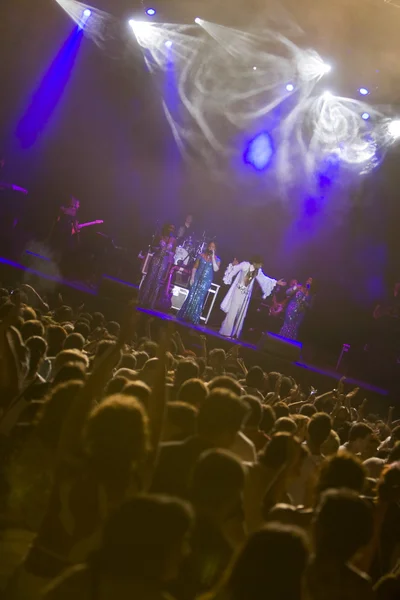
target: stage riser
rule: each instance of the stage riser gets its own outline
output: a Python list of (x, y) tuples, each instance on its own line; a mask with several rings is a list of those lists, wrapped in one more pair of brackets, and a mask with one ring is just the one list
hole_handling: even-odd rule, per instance
[(300, 361), (302, 346), (295, 342), (294, 343), (289, 340), (286, 340), (272, 336), (268, 333), (262, 335), (261, 341), (257, 344), (257, 350), (294, 362)]

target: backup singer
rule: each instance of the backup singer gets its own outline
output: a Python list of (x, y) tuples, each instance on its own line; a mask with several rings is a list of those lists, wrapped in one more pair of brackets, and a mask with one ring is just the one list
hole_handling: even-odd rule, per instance
[(176, 240), (173, 235), (174, 231), (174, 226), (169, 224), (165, 224), (162, 229), (160, 237), (156, 246), (153, 250), (153, 255), (151, 259), (147, 273), (140, 288), (138, 300), (139, 305), (144, 307), (153, 308), (159, 305), (165, 304), (165, 300), (163, 296), (169, 271), (173, 263), (174, 252), (176, 245)]
[(297, 340), (299, 329), (303, 321), (307, 311), (311, 308), (314, 296), (313, 279), (311, 276), (307, 281), (305, 286), (294, 286), (287, 291), (287, 295), (291, 298), (286, 309), (284, 324), (280, 332), (280, 335), (289, 339)]
[(193, 268), (190, 282), (191, 288), (186, 300), (177, 315), (178, 318), (192, 323), (196, 325), (199, 324), (206, 296), (214, 277), (214, 272), (218, 271), (220, 267), (220, 259), (215, 255), (216, 247), (215, 242), (210, 242), (207, 247), (206, 251), (199, 256), (196, 261)]
[[(225, 284), (232, 284), (220, 307), (227, 315), (220, 329), (220, 334), (227, 337), (240, 337), (253, 289), (256, 279), (261, 288), (263, 293), (263, 299), (271, 294), (276, 285), (282, 286), (286, 285), (286, 281), (273, 279), (266, 276), (261, 269), (263, 262), (262, 258), (258, 256), (254, 256), (250, 262), (245, 262), (238, 263), (236, 260), (228, 266), (223, 279)], [(234, 283), (231, 282), (235, 276)]]

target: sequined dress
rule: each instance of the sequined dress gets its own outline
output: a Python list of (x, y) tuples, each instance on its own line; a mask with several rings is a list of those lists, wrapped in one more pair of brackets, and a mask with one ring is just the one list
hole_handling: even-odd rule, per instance
[(207, 293), (213, 280), (213, 265), (212, 261), (208, 261), (201, 255), (198, 259), (199, 265), (196, 271), (194, 283), (183, 305), (177, 315), (178, 319), (184, 320), (192, 323), (196, 325), (200, 323), (200, 319)]
[(162, 303), (168, 274), (173, 261), (173, 244), (161, 240), (160, 244), (154, 252), (147, 274), (140, 288), (138, 302), (141, 307), (153, 308)]
[(280, 335), (289, 339), (297, 340), (298, 332), (307, 310), (311, 306), (312, 296), (306, 293), (302, 290), (298, 290), (292, 297), (286, 309), (284, 324), (280, 331)]

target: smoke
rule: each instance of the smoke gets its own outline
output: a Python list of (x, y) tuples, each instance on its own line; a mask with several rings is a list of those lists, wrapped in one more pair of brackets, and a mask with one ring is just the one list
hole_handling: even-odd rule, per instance
[[(369, 173), (381, 163), (389, 146), (395, 143), (397, 136), (389, 133), (388, 116), (365, 101), (337, 96), (322, 89), (322, 82), (328, 86), (337, 64), (330, 75), (330, 65), (313, 49), (302, 47), (282, 33), (263, 24), (246, 31), (197, 19), (195, 25), (171, 24), (152, 21), (130, 21), (131, 32), (142, 52), (143, 58), (161, 96), (165, 113), (180, 152), (187, 160), (202, 164), (218, 177), (224, 177), (232, 165), (238, 165), (243, 155), (245, 139), (261, 130), (270, 132), (274, 141), (276, 170), (273, 175), (283, 190), (297, 179), (313, 185), (320, 165), (331, 159), (336, 161), (352, 176)], [(78, 24), (86, 7), (93, 12), (85, 24), (85, 35), (101, 46), (115, 29), (115, 20), (108, 14), (73, 0), (57, 0)], [(290, 23), (286, 30), (294, 32), (293, 37), (299, 42), (299, 29)], [(362, 113), (368, 113), (369, 119), (362, 119)], [(169, 93), (173, 82), (175, 94)], [(293, 86), (287, 92), (288, 82)]]

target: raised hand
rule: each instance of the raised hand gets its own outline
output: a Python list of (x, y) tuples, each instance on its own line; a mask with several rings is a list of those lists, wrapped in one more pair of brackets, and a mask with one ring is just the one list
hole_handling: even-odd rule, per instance
[(346, 399), (350, 400), (355, 397), (358, 393), (360, 389), (359, 387), (355, 387), (354, 389), (349, 392), (346, 396)]

